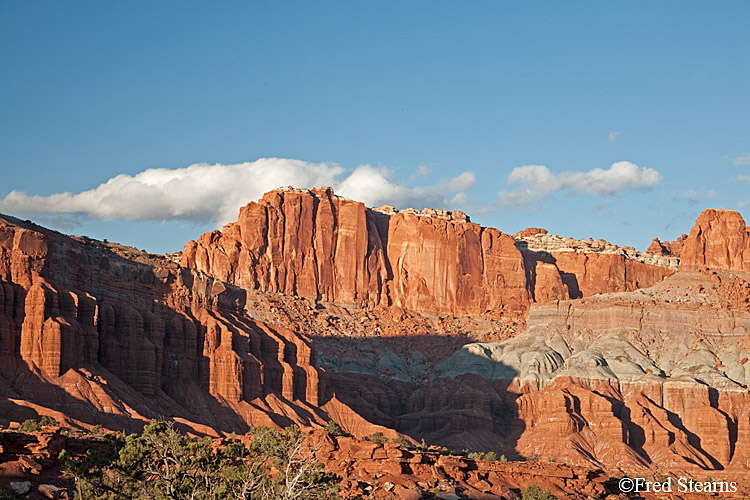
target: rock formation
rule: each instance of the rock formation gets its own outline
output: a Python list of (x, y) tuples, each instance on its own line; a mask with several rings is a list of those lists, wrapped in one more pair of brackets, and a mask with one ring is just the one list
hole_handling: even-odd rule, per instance
[[(266, 421), (277, 412), (254, 408), (268, 397), (277, 398), (285, 404), (319, 405), (323, 386), (320, 370), (314, 368), (313, 348), (308, 339), (288, 329), (244, 317), (245, 291), (160, 259), (114, 245), (108, 246), (83, 238), (75, 239), (11, 218), (0, 219), (0, 374), (3, 380), (3, 395), (12, 399), (27, 400), (64, 412), (67, 418), (89, 424), (108, 423), (114, 427), (132, 418), (141, 419), (161, 414), (175, 414), (193, 422), (221, 428), (244, 428), (255, 420)], [(16, 406), (4, 413), (6, 419), (34, 416), (29, 405)], [(293, 408), (278, 414), (280, 424), (289, 421)], [(233, 408), (227, 421), (217, 409), (223, 405)]]
[(632, 249), (621, 248), (599, 240), (593, 244), (569, 244), (575, 240), (548, 235), (541, 229), (526, 230), (513, 238), (493, 228), (485, 228), (470, 222), (464, 213), (432, 209), (395, 211), (392, 207), (368, 209), (361, 203), (335, 196), (330, 188), (302, 189), (285, 188), (268, 193), (257, 203), (251, 203), (241, 209), (238, 221), (188, 243), (182, 255), (181, 265), (241, 287), (315, 298), (330, 302), (355, 303), (368, 307), (393, 305), (419, 312), (460, 315), (498, 315), (525, 312), (531, 302), (580, 297), (603, 292), (632, 290), (650, 285), (671, 274), (676, 267), (676, 260), (637, 253)]
[(335, 196), (330, 188), (311, 190), (279, 190), (268, 193), (257, 203), (252, 203), (241, 209), (238, 222), (225, 226), (222, 232), (215, 231), (187, 244), (180, 263), (184, 266), (239, 286), (262, 290), (316, 298), (331, 302), (354, 303), (366, 306), (393, 305), (414, 310), (442, 314), (482, 314), (507, 308), (516, 311), (526, 310), (529, 302), (522, 257), (510, 237), (494, 229), (483, 228), (470, 222), (461, 212), (403, 210), (398, 213), (389, 208), (370, 210), (361, 203)]
[(680, 269), (686, 269), (703, 266), (713, 269), (718, 269), (738, 271), (750, 271), (750, 231), (741, 215), (737, 212), (732, 210), (718, 210), (708, 209), (701, 213), (686, 240), (681, 254)]
[[(468, 344), (438, 367), (435, 382), (448, 379), (455, 387), (456, 381), (475, 373), (484, 379), (483, 404), (475, 404), (474, 424), (465, 426), (487, 442), (486, 433), (501, 426), (510, 430), (505, 439), (495, 439), (494, 446), (526, 456), (533, 455), (562, 458), (571, 462), (616, 465), (624, 470), (658, 466), (674, 471), (724, 470), (728, 474), (745, 474), (750, 465), (746, 451), (750, 406), (750, 306), (750, 286), (744, 277), (748, 230), (738, 213), (708, 210), (701, 214), (685, 243), (680, 272), (651, 287), (627, 293), (611, 293), (574, 301), (560, 301), (532, 306), (527, 321), (527, 331), (502, 343)], [(442, 413), (446, 428), (454, 427), (466, 417)], [(425, 405), (418, 412), (436, 415), (437, 407)], [(474, 391), (483, 385), (475, 379), (470, 385)], [(445, 406), (458, 409), (466, 405), (450, 402)], [(550, 435), (560, 436), (552, 442), (545, 437)]]
[[(699, 217), (677, 258), (677, 245), (662, 245), (660, 252), (643, 253), (599, 240), (574, 240), (533, 228), (512, 236), (473, 223), (461, 212), (366, 207), (322, 189), (278, 189), (241, 209), (239, 220), (187, 244), (180, 261), (82, 237), (68, 237), (10, 217), (0, 220), (0, 425), (47, 413), (70, 426), (134, 429), (147, 419), (165, 414), (193, 432), (214, 435), (255, 425), (323, 424), (332, 419), (357, 436), (380, 432), (390, 438), (400, 434), (457, 449), (493, 450), (512, 459), (564, 460), (571, 464), (640, 473), (667, 469), (697, 476), (744, 477), (750, 469), (750, 232), (737, 212), (708, 210)], [(491, 467), (465, 470), (457, 466), (453, 472), (472, 488), (499, 472)], [(375, 446), (338, 445), (343, 457), (366, 448), (374, 461)], [(346, 468), (352, 491), (360, 488), (359, 472)], [(443, 459), (422, 457), (433, 471)], [(425, 471), (409, 465), (415, 476)]]
[[(630, 291), (650, 286), (673, 273), (677, 268), (678, 260), (671, 256), (657, 256), (647, 253), (636, 252), (633, 247), (620, 247), (602, 240), (579, 240), (549, 234), (545, 231), (528, 229), (514, 236), (517, 247), (523, 252), (525, 264), (536, 302), (544, 302), (553, 299), (580, 298), (599, 293)], [(568, 290), (567, 295), (553, 292), (559, 287), (556, 279), (550, 280), (557, 273), (560, 280)], [(556, 273), (548, 266), (555, 266)], [(541, 271), (541, 281), (537, 278)]]
[(657, 255), (668, 255), (679, 257), (681, 254), (684, 243), (687, 237), (687, 234), (682, 234), (676, 241), (667, 241), (661, 242), (656, 236), (652, 241), (646, 252)]

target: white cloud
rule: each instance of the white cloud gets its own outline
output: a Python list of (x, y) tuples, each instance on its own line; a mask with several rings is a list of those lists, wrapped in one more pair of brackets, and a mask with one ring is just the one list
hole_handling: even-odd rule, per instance
[(451, 179), (427, 186), (415, 187), (410, 187), (392, 180), (392, 172), (386, 168), (376, 168), (368, 165), (364, 165), (359, 167), (334, 187), (335, 191), (339, 194), (360, 201), (364, 201), (367, 206), (377, 206), (385, 204), (392, 204), (400, 208), (410, 207), (423, 208), (428, 206), (442, 208), (452, 204), (448, 195), (452, 193), (460, 194), (472, 188), (475, 182), (475, 176), (471, 171), (464, 172)]
[(618, 131), (613, 131), (615, 132), (610, 132), (608, 135), (608, 139), (609, 143), (614, 143), (619, 135), (622, 133)]
[(571, 171), (555, 174), (544, 165), (528, 165), (514, 168), (508, 178), (509, 184), (520, 184), (520, 187), (512, 191), (504, 191), (499, 193), (501, 204), (512, 205), (523, 205), (558, 191), (568, 191), (574, 193), (591, 193), (603, 196), (626, 190), (639, 190), (644, 191), (652, 188), (662, 181), (662, 175), (653, 168), (640, 167), (628, 161), (615, 162), (607, 169), (596, 168), (589, 171)]
[(744, 182), (750, 182), (750, 175), (739, 175), (736, 179), (737, 181)]
[(737, 166), (742, 165), (750, 165), (750, 154), (741, 154), (743, 155), (729, 156), (724, 157), (725, 160), (731, 161), (733, 165)]
[(93, 189), (77, 193), (65, 192), (45, 196), (29, 195), (23, 192), (13, 191), (0, 201), (0, 211), (27, 214), (88, 216), (107, 219), (150, 220), (163, 221), (177, 219), (201, 223), (213, 222), (220, 225), (236, 219), (240, 207), (261, 197), (263, 193), (281, 186), (292, 185), (296, 187), (333, 186), (336, 193), (363, 202), (369, 207), (389, 203), (401, 208), (408, 206), (423, 208), (431, 204), (438, 207), (449, 205), (452, 198), (472, 188), (475, 180), (473, 172), (465, 172), (452, 179), (421, 187), (410, 187), (393, 180), (393, 172), (383, 167), (360, 166), (352, 171), (336, 165), (321, 163), (310, 163), (295, 159), (263, 158), (255, 161), (229, 165), (217, 164), (198, 164), (176, 169), (149, 169), (134, 175), (120, 174)]
[(688, 189), (690, 190), (684, 191), (673, 197), (673, 200), (677, 201), (682, 200), (687, 202), (688, 204), (695, 205), (701, 204), (705, 200), (714, 198), (719, 195), (716, 191), (712, 190), (699, 192), (692, 189)]
[(415, 174), (418, 177), (424, 177), (428, 175), (429, 173), (429, 168), (424, 165), (420, 164), (416, 169)]
[(742, 208), (750, 204), (750, 199), (746, 200), (744, 200), (737, 203), (738, 208)]

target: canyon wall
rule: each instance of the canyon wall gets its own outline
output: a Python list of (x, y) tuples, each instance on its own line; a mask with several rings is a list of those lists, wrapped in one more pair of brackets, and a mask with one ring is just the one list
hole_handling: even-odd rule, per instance
[(602, 292), (631, 290), (653, 284), (674, 271), (668, 259), (642, 258), (612, 245), (603, 253), (585, 247), (532, 250), (523, 238), (515, 239), (497, 230), (471, 223), (464, 213), (432, 209), (395, 211), (392, 207), (368, 209), (361, 203), (336, 196), (329, 187), (310, 190), (286, 188), (266, 193), (261, 200), (241, 208), (238, 221), (188, 243), (182, 255), (181, 265), (238, 286), (370, 307), (394, 305), (419, 312), (461, 315), (500, 315), (506, 312), (523, 314), (533, 302), (580, 297)]
[[(679, 272), (675, 256), (644, 254), (598, 240), (572, 240), (532, 230), (512, 236), (472, 223), (460, 211), (371, 209), (326, 190), (277, 190), (241, 209), (239, 220), (187, 244), (180, 263), (118, 245), (70, 237), (9, 217), (0, 219), (0, 392), (3, 423), (45, 413), (83, 425), (102, 423), (113, 428), (131, 428), (134, 422), (165, 415), (198, 432), (247, 429), (250, 425), (337, 422), (350, 432), (395, 431), (451, 447), (494, 450), (513, 458), (541, 457), (626, 470), (655, 468), (745, 474), (750, 468), (750, 284), (748, 280), (748, 229), (737, 212), (706, 210), (684, 242)], [(273, 319), (310, 316), (299, 324), (313, 332), (329, 331), (332, 325), (359, 324), (358, 335), (379, 337), (380, 326), (419, 326), (404, 342), (407, 359), (388, 349), (388, 339), (377, 344), (372, 357), (362, 355), (360, 337), (350, 336), (326, 355), (328, 374), (316, 365), (313, 341)], [(503, 329), (505, 313), (517, 315), (527, 331), (502, 330), (503, 342), (470, 343), (471, 329)], [(438, 349), (420, 354), (421, 345), (435, 345), (436, 332), (465, 340), (437, 344), (464, 346), (434, 361)], [(389, 376), (390, 369), (400, 369), (400, 379)], [(349, 313), (341, 304), (356, 304)]]
[[(685, 242), (685, 253), (701, 247), (704, 254), (693, 258), (702, 265), (686, 267), (649, 288), (533, 304), (526, 320), (526, 331), (501, 342), (468, 343), (427, 373), (386, 383), (369, 373), (329, 373), (329, 388), (356, 411), (375, 415), (375, 421), (418, 439), (441, 443), (447, 447), (492, 450), (514, 458), (529, 457), (632, 471), (660, 470), (703, 477), (707, 472), (741, 480), (750, 469), (750, 293), (750, 283), (742, 261), (735, 252), (742, 254), (747, 228), (735, 212), (706, 211)], [(379, 357), (395, 367), (399, 364), (386, 352)], [(517, 236), (527, 239), (550, 236), (536, 232)], [(353, 359), (339, 359), (340, 367), (357, 361)], [(421, 353), (411, 354), (413, 359), (425, 359)]]
[[(148, 418), (161, 414), (176, 414), (185, 419), (217, 427), (241, 428), (251, 423), (253, 417), (249, 402), (271, 397), (317, 407), (323, 386), (310, 341), (288, 329), (244, 317), (245, 291), (179, 266), (169, 260), (116, 245), (106, 245), (84, 238), (72, 238), (11, 218), (0, 218), (0, 373), (5, 397), (27, 400), (64, 411), (72, 418), (95, 424), (97, 413), (106, 420), (112, 415), (124, 417), (107, 422), (124, 422), (129, 418)], [(228, 405), (236, 410), (226, 421), (212, 407)]]

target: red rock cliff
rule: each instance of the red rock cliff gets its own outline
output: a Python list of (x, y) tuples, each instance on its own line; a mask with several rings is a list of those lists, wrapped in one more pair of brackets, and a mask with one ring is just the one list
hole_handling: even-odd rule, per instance
[[(677, 263), (607, 244), (606, 253), (587, 247), (566, 248), (566, 239), (546, 234), (544, 230), (528, 230), (511, 237), (497, 230), (471, 223), (464, 213), (430, 209), (394, 211), (392, 206), (369, 210), (361, 203), (335, 196), (330, 188), (302, 189), (285, 188), (265, 194), (260, 201), (241, 208), (238, 221), (188, 243), (182, 256), (181, 265), (242, 287), (317, 298), (332, 302), (360, 304), (366, 306), (395, 305), (420, 312), (460, 315), (498, 315), (507, 310), (515, 314), (527, 312), (530, 303), (578, 297), (595, 293), (631, 290), (651, 285), (673, 272)], [(555, 243), (555, 248), (527, 248), (534, 238)]]
[(239, 286), (321, 298), (331, 302), (356, 303), (368, 306), (392, 304), (420, 311), (451, 314), (482, 314), (507, 308), (516, 311), (525, 311), (530, 301), (522, 256), (511, 237), (497, 230), (472, 223), (460, 212), (375, 209), (368, 209), (361, 203), (335, 196), (329, 187), (311, 190), (279, 190), (268, 193), (257, 203), (251, 203), (241, 209), (238, 222), (227, 225), (222, 231), (207, 233), (186, 245), (180, 264)]
[[(0, 388), (4, 397), (20, 399), (63, 412), (70, 418), (83, 422), (113, 425), (115, 416), (140, 419), (171, 415), (220, 428), (240, 428), (275, 411), (256, 409), (268, 397), (318, 406), (322, 388), (320, 371), (313, 367), (313, 350), (309, 340), (283, 327), (269, 325), (244, 317), (245, 291), (184, 268), (159, 256), (148, 257), (125, 247), (103, 245), (84, 238), (72, 238), (11, 218), (0, 218)], [(27, 418), (34, 414), (0, 405), (3, 418)], [(220, 407), (231, 406), (234, 414), (222, 416)]]
[(681, 256), (680, 269), (703, 266), (715, 269), (738, 271), (750, 271), (750, 231), (740, 213), (732, 210), (721, 210), (707, 209), (700, 214), (693, 228), (685, 241)]

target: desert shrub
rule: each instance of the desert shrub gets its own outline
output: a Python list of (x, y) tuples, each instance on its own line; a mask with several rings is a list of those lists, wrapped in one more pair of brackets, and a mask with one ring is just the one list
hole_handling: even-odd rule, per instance
[(528, 485), (526, 489), (522, 495), (522, 500), (558, 500), (556, 496), (552, 495), (550, 491), (542, 489), (542, 488), (536, 485)]
[(384, 436), (382, 432), (377, 432), (365, 438), (369, 441), (370, 441), (382, 444), (386, 443), (390, 440)]
[(398, 436), (392, 440), (393, 442), (398, 444), (402, 447), (407, 449), (411, 449), (412, 445), (405, 437), (401, 436)]
[(40, 431), (41, 427), (38, 421), (34, 419), (28, 419), (21, 423), (20, 431), (25, 432), (35, 432)]
[(60, 425), (54, 418), (47, 416), (43, 416), (38, 420), (32, 419), (28, 419), (23, 422), (20, 428), (21, 432), (35, 432), (40, 431), (43, 426), (54, 425)]
[(334, 436), (344, 436), (348, 437), (352, 435), (342, 430), (340, 426), (334, 421), (329, 421), (325, 428), (328, 433)]
[(315, 499), (332, 498), (335, 494), (337, 478), (323, 472), (320, 464), (314, 457), (315, 448), (306, 446), (304, 437), (296, 426), (282, 431), (262, 427), (253, 429), (251, 442), (246, 447), (242, 442), (232, 441), (224, 448), (212, 446), (211, 438), (191, 438), (176, 432), (171, 422), (153, 421), (144, 428), (142, 435), (111, 433), (104, 435), (107, 445), (102, 451), (89, 450), (84, 457), (74, 458), (65, 450), (59, 455), (66, 469), (75, 479), (76, 490), (74, 498), (78, 500), (91, 499), (111, 500), (118, 499), (191, 500), (246, 499)]
[(486, 453), (482, 452), (472, 452), (468, 453), (467, 458), (477, 461), (496, 461), (498, 460), (496, 452), (491, 451)]

